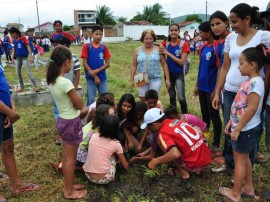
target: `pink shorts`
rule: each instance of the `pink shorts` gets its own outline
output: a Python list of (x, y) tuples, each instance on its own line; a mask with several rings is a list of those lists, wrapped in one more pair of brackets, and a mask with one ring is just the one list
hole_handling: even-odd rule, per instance
[(206, 168), (208, 167), (208, 165), (201, 167), (191, 168), (187, 166), (185, 162), (184, 162), (182, 158), (180, 158), (177, 160), (177, 164), (181, 166), (182, 167), (184, 167), (182, 168), (189, 172), (194, 172), (192, 173), (200, 172)]

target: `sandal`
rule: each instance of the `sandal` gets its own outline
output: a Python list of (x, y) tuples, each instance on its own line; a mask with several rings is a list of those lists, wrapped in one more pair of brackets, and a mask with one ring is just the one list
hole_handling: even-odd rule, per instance
[(40, 187), (38, 185), (31, 183), (30, 183), (26, 186), (18, 189), (18, 190), (16, 191), (21, 193), (27, 191), (33, 191), (38, 189)]
[(40, 92), (40, 89), (37, 87), (35, 87), (34, 91), (36, 92)]
[(71, 200), (82, 199), (86, 197), (87, 195), (87, 190), (80, 190), (78, 194), (77, 195), (77, 196), (69, 198), (64, 196), (65, 199)]
[(56, 170), (58, 172), (62, 172), (62, 163), (51, 163), (51, 165), (55, 171)]
[(24, 92), (24, 89), (23, 88), (20, 88), (14, 92), (17, 93)]
[(255, 200), (259, 200), (260, 198), (260, 197), (254, 194), (247, 194), (243, 192), (242, 194), (241, 192), (241, 198), (251, 199)]

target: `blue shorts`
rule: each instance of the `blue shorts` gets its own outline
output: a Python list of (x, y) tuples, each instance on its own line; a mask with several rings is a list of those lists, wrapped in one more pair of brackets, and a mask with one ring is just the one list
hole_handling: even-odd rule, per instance
[(13, 137), (13, 125), (12, 125), (8, 128), (4, 128), (4, 120), (5, 122), (6, 115), (5, 115), (1, 113), (0, 114), (0, 146), (2, 142), (2, 141), (6, 141), (12, 139)]
[(259, 142), (263, 131), (262, 124), (260, 123), (259, 125), (249, 130), (240, 132), (240, 134), (237, 140), (238, 141), (234, 141), (230, 140), (233, 150), (239, 153), (249, 153), (253, 151), (253, 150), (257, 150), (257, 146)]

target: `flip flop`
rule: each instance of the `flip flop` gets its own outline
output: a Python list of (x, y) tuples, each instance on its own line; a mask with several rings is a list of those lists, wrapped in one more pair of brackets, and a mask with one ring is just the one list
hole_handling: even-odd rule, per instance
[(260, 198), (260, 197), (254, 194), (247, 194), (243, 192), (242, 194), (241, 192), (241, 198), (245, 198), (250, 199), (259, 200)]
[(28, 185), (24, 187), (17, 190), (17, 192), (21, 192), (20, 193), (27, 191), (33, 191), (38, 189), (40, 187), (38, 185), (31, 183), (28, 184)]
[(236, 201), (235, 201), (229, 197), (226, 193), (226, 190), (229, 190), (229, 188), (223, 187), (219, 187), (219, 193), (223, 196), (227, 197), (230, 201), (231, 202), (238, 202)]
[[(65, 199), (70, 200), (82, 199), (86, 197), (87, 195), (87, 191), (85, 190), (80, 190), (80, 191), (76, 197), (72, 198), (67, 198), (64, 196)], [(83, 195), (81, 196), (82, 193), (85, 193), (86, 191), (86, 195)]]

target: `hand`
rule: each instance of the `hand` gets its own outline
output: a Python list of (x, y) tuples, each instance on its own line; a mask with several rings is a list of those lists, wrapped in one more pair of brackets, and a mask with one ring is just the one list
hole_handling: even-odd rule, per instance
[(231, 135), (231, 119), (227, 124), (225, 128), (225, 134), (229, 135), (230, 133)]
[(142, 145), (140, 144), (139, 143), (136, 149), (136, 152), (140, 152), (142, 149)]
[(33, 61), (33, 57), (34, 56), (30, 55), (30, 63), (32, 64), (34, 60)]
[(132, 164), (137, 160), (137, 157), (132, 157), (129, 161), (129, 162), (127, 163)]
[(154, 170), (157, 166), (156, 160), (154, 157), (148, 164), (148, 168)]
[(160, 45), (160, 49), (159, 49), (162, 54), (168, 55), (169, 53), (166, 48), (162, 45)]
[(98, 73), (97, 70), (91, 70), (88, 72), (90, 76), (95, 77), (97, 74)]
[(212, 101), (215, 95), (215, 92), (213, 91), (210, 96), (210, 101)]
[(238, 131), (235, 127), (235, 130), (231, 132), (230, 136), (232, 141), (237, 141), (239, 134), (240, 136), (240, 131)]
[(170, 82), (169, 78), (168, 80), (167, 78), (166, 81), (165, 80), (167, 90), (169, 90), (171, 85)]
[(140, 157), (144, 156), (144, 153), (142, 152), (138, 154), (137, 153), (136, 157)]
[(4, 123), (4, 128), (9, 128), (12, 124), (10, 119), (8, 119), (10, 118), (6, 116)]
[(98, 76), (95, 76), (94, 78), (96, 85), (100, 85), (101, 83), (101, 82)]
[(218, 109), (220, 104), (220, 102), (219, 95), (215, 93), (215, 94), (212, 100), (212, 106), (214, 109)]
[(194, 96), (198, 96), (199, 95), (198, 92), (198, 86), (196, 84), (194, 91)]

